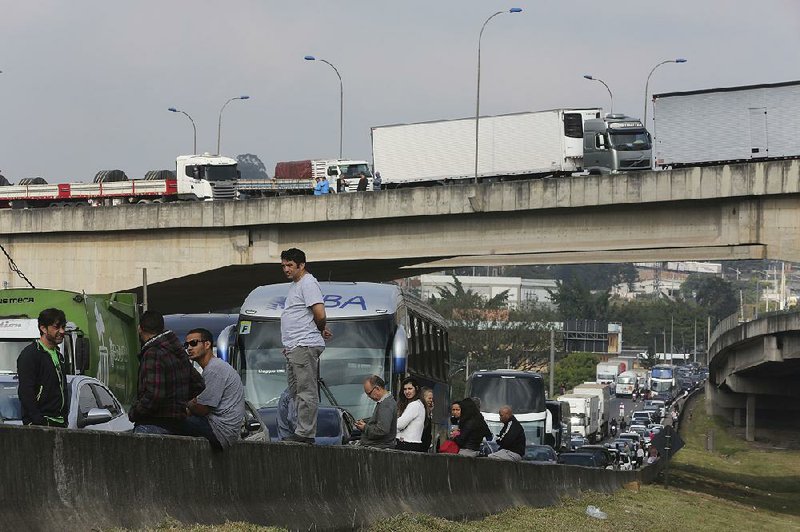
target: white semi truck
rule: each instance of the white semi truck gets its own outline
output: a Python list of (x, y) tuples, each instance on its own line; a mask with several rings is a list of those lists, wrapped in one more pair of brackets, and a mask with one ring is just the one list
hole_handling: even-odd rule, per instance
[(598, 406), (600, 411), (599, 418), (599, 438), (603, 440), (609, 433), (609, 422), (611, 417), (610, 408), (610, 386), (591, 382), (586, 382), (574, 387), (573, 393), (595, 395), (598, 399)]
[(571, 429), (573, 433), (578, 433), (589, 441), (593, 443), (600, 440), (599, 434), (600, 424), (600, 415), (599, 400), (596, 395), (579, 393), (572, 393), (559, 396), (558, 401), (565, 402), (569, 405)]
[(237, 196), (236, 186), (239, 176), (236, 159), (206, 153), (201, 155), (183, 155), (176, 158), (175, 171), (167, 170), (149, 171), (144, 179), (130, 180), (121, 170), (105, 170), (98, 172), (91, 183), (78, 182), (47, 184), (42, 178), (26, 179), (19, 185), (0, 186), (0, 207), (25, 208), (61, 206), (105, 206), (138, 203), (159, 203), (176, 200), (210, 200), (233, 199)]
[(754, 160), (762, 160), (800, 157), (800, 81), (786, 82), (667, 93), (653, 95), (654, 116), (655, 162), (657, 168), (677, 168), (693, 166), (748, 162)]

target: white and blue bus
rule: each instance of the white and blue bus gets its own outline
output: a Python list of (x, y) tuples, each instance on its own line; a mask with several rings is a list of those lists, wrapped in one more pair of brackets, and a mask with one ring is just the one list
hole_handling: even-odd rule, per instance
[[(450, 365), (447, 326), (444, 319), (420, 300), (394, 285), (367, 283), (321, 282), (328, 326), (332, 334), (320, 359), (320, 375), (338, 406), (350, 412), (354, 418), (370, 418), (376, 404), (364, 394), (363, 379), (372, 374), (381, 376), (395, 396), (399, 393), (401, 380), (409, 376), (414, 377), (420, 385), (432, 388), (434, 392), (434, 430), (444, 441), (449, 417), (449, 388), (447, 380)], [(244, 381), (246, 399), (260, 409), (276, 407), (281, 394), (287, 386), (286, 362), (281, 342), (280, 319), (289, 287), (288, 283), (258, 287), (252, 291), (242, 305), (237, 328), (236, 345), (230, 360)], [(321, 405), (331, 405), (325, 394), (320, 395)]]
[(660, 364), (652, 367), (650, 373), (650, 379), (649, 388), (654, 395), (653, 399), (663, 400), (668, 404), (672, 402), (677, 396), (679, 390), (676, 379), (675, 366), (666, 364)]
[(546, 407), (545, 388), (542, 376), (536, 373), (513, 370), (497, 370), (495, 371), (479, 371), (471, 375), (467, 384), (467, 397), (480, 399), (480, 410), (490, 429), (494, 435), (499, 433), (503, 425), (499, 417), (499, 409), (506, 405), (510, 406), (525, 432), (527, 445), (544, 444), (555, 446), (551, 435), (553, 423), (552, 415)]

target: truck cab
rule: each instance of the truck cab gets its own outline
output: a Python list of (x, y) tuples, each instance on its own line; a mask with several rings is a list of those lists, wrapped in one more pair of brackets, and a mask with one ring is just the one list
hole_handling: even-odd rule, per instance
[(652, 144), (650, 135), (639, 120), (620, 114), (608, 114), (603, 118), (586, 120), (584, 124), (583, 151), (583, 168), (591, 174), (600, 175), (631, 171), (648, 170), (652, 169)]
[(237, 195), (237, 182), (240, 176), (237, 166), (237, 161), (232, 158), (205, 153), (201, 155), (184, 155), (177, 157), (176, 162), (177, 194), (179, 199), (202, 200), (212, 200), (235, 199)]
[[(368, 180), (368, 190), (372, 190), (372, 174), (370, 170), (369, 165), (366, 161), (346, 160), (329, 160), (325, 161), (315, 161), (313, 172), (314, 177), (320, 176), (328, 179), (332, 187), (338, 192), (355, 192), (358, 184), (359, 176), (363, 173)], [(324, 167), (324, 174), (321, 175), (320, 166)], [(341, 183), (341, 190), (338, 184)]]

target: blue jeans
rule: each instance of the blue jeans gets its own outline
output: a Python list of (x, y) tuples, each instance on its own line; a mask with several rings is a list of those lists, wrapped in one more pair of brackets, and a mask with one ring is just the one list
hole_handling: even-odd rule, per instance
[(136, 424), (133, 429), (133, 433), (138, 434), (159, 434), (163, 435), (174, 434), (169, 430), (157, 425), (140, 424)]
[(206, 438), (211, 444), (211, 446), (217, 449), (222, 449), (222, 446), (213, 432), (207, 417), (194, 415), (186, 418), (182, 423), (180, 429), (180, 435)]

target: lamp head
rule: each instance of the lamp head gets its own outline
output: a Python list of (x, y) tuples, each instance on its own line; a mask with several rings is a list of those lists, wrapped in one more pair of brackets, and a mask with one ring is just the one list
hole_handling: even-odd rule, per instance
[(675, 63), (686, 63), (687, 61), (687, 59), (683, 58), (677, 58), (676, 60), (675, 58)]
[(168, 111), (175, 113), (179, 111), (175, 108), (173, 107), (169, 107), (171, 108), (168, 108)]
[(594, 80), (594, 78), (590, 75), (583, 75), (583, 79), (584, 78), (588, 80)]
[(243, 95), (238, 98), (238, 99), (243, 100), (251, 99), (249, 98), (251, 97), (247, 95)]
[(304, 58), (305, 60), (310, 61), (314, 61), (316, 60), (315, 56), (310, 55), (306, 55)]
[(523, 11), (523, 9), (518, 7), (514, 7), (510, 9), (509, 8), (509, 13), (519, 13)]

